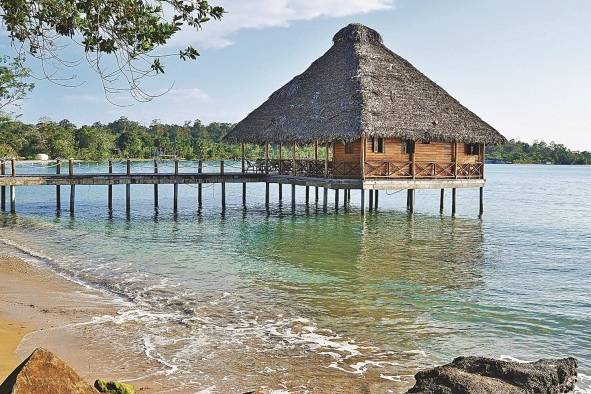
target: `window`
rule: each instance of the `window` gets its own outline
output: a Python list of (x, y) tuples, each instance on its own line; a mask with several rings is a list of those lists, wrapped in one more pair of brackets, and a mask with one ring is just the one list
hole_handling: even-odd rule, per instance
[(479, 155), (480, 153), (480, 145), (478, 144), (471, 143), (469, 144), (465, 144), (465, 153), (468, 155)]
[(353, 143), (351, 142), (345, 142), (344, 145), (345, 154), (351, 154), (355, 153), (352, 151), (354, 150)]
[(380, 137), (373, 137), (372, 142), (372, 152), (375, 153), (384, 153), (384, 138)]
[(415, 141), (411, 140), (405, 140), (402, 145), (403, 151), (403, 153), (408, 154), (414, 154), (415, 152)]

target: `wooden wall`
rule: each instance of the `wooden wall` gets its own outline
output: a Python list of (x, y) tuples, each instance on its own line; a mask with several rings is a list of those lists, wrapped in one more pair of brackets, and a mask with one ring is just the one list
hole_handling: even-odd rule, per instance
[[(415, 142), (415, 162), (428, 162), (449, 163), (453, 162), (453, 143), (438, 142), (422, 143), (420, 140)], [(394, 138), (385, 138), (384, 153), (376, 153), (372, 152), (372, 146), (370, 138), (367, 142), (366, 160), (371, 161), (377, 161), (381, 160), (385, 161), (406, 162), (411, 160), (410, 155), (404, 153), (402, 140)], [(361, 158), (361, 139), (353, 142), (353, 154), (345, 154), (345, 145), (341, 142), (335, 142), (333, 155), (334, 161), (340, 161), (359, 162)], [(482, 160), (481, 155), (470, 155), (466, 154), (466, 144), (461, 143), (457, 143), (457, 163), (476, 163)]]
[(453, 163), (452, 149), (453, 145), (452, 143), (438, 142), (423, 143), (420, 141), (415, 141), (415, 162), (428, 162), (449, 163)]
[(360, 162), (361, 158), (360, 156), (361, 152), (361, 139), (353, 142), (353, 154), (345, 154), (345, 144), (342, 142), (335, 142), (334, 145), (333, 157), (334, 161), (341, 161)]
[[(459, 143), (457, 145), (457, 163), (476, 163), (481, 161), (480, 155), (470, 155), (466, 153), (466, 148), (467, 144)], [(482, 145), (481, 148), (479, 149), (482, 149)]]

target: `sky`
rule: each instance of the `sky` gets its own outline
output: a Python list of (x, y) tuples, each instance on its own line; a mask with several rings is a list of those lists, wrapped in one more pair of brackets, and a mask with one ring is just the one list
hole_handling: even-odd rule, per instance
[[(389, 48), (408, 60), (462, 103), (506, 136), (528, 142), (536, 140), (555, 141), (577, 150), (591, 150), (591, 23), (587, 20), (591, 12), (591, 1), (583, 0), (309, 0), (211, 0), (211, 4), (222, 5), (228, 12), (222, 20), (209, 22), (202, 31), (182, 31), (165, 49), (174, 52), (192, 42), (201, 54), (197, 61), (185, 62), (170, 58), (165, 60), (166, 73), (149, 83), (153, 92), (170, 91), (146, 104), (123, 98), (114, 101), (126, 106), (114, 106), (106, 100), (98, 78), (84, 63), (67, 72), (76, 74), (77, 87), (62, 87), (46, 80), (40, 80), (21, 108), (23, 121), (36, 122), (43, 116), (55, 120), (68, 119), (77, 124), (112, 121), (122, 116), (148, 124), (155, 119), (172, 124), (199, 119), (204, 122), (237, 122), (262, 103), (274, 91), (302, 72), (317, 58), (330, 48), (333, 34), (352, 21), (362, 23), (378, 31)], [(9, 43), (4, 34), (0, 39), (1, 50), (10, 55)], [(29, 62), (32, 70), (40, 76), (39, 64)], [(80, 57), (76, 47), (65, 49)]]

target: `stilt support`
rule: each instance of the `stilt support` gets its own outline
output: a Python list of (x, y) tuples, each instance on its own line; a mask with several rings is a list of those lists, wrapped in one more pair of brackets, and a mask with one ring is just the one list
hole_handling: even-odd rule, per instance
[(327, 213), (328, 203), (328, 188), (324, 187), (323, 198), (323, 212)]
[(485, 188), (481, 187), (479, 189), (479, 215), (480, 217), (483, 215), (484, 211), (484, 200), (483, 202), (484, 196), (484, 189)]
[[(198, 204), (198, 211), (200, 212), (202, 208), (202, 185), (200, 182), (197, 187), (198, 187), (198, 192), (197, 196)], [(203, 169), (202, 160), (199, 160), (198, 163), (198, 172), (200, 175), (203, 171)]]
[(362, 189), (360, 191), (360, 203), (361, 213), (364, 214), (365, 214), (365, 191), (366, 190)]
[(374, 193), (374, 210), (377, 211), (378, 209), (378, 199), (379, 194), (378, 190), (375, 190)]
[[(158, 210), (159, 202), (159, 189), (158, 184), (154, 184), (153, 187), (153, 192), (154, 208)], [(159, 171), (158, 166), (158, 160), (154, 158), (153, 164), (154, 170), (154, 174), (158, 174)]]
[(415, 212), (414, 211), (415, 189), (408, 189), (407, 192), (407, 210), (411, 213)]
[(293, 184), (291, 186), (291, 200), (292, 210), (295, 210), (296, 204), (296, 186), (297, 185)]
[[(225, 182), (222, 182), (221, 185), (222, 211), (224, 211), (225, 213), (226, 207), (226, 187)], [(223, 176), (224, 172), (224, 163), (223, 159), (220, 163), (220, 172)]]
[(373, 211), (374, 199), (374, 190), (369, 190), (369, 211), (371, 212)]
[(455, 216), (456, 212), (456, 188), (452, 188), (452, 216)]
[(440, 192), (440, 213), (443, 214), (444, 210), (444, 199), (445, 189), (441, 189)]
[[(108, 209), (109, 213), (112, 212), (113, 204), (112, 206), (113, 196), (113, 187), (112, 185), (108, 185)], [(112, 174), (113, 172), (112, 160), (109, 159), (108, 164), (108, 170), (109, 174)]]

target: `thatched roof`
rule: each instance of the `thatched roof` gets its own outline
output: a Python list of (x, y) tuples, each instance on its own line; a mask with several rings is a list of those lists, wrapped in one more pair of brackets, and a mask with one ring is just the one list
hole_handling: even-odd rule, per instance
[(225, 138), (230, 142), (261, 143), (309, 143), (315, 141), (354, 140), (362, 136), (396, 137), (406, 139), (424, 139), (438, 141), (496, 144), (502, 143), (507, 140), (492, 127), (461, 104), (407, 61), (391, 51), (383, 45), (381, 36), (374, 30), (359, 24), (350, 24), (338, 32), (333, 39), (333, 46), (306, 70), (271, 95), (269, 99), (235, 126)]

